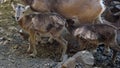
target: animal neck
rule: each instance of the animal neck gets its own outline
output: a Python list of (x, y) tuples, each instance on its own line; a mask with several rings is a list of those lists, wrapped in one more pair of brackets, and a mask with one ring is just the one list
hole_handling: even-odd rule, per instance
[(24, 17), (22, 16), (20, 17), (19, 18), (17, 21), (18, 22)]
[(23, 28), (26, 29), (24, 28), (28, 28), (29, 25), (33, 23), (31, 22), (33, 17), (37, 14), (28, 14), (30, 15), (25, 15), (21, 17), (18, 21), (19, 25)]
[(27, 5), (32, 5), (34, 1), (35, 0), (21, 0)]
[(72, 35), (74, 32), (74, 30), (78, 27), (76, 27), (72, 25), (73, 26), (68, 26), (67, 29)]
[(17, 21), (21, 27), (22, 25), (23, 27), (23, 18), (21, 18)]

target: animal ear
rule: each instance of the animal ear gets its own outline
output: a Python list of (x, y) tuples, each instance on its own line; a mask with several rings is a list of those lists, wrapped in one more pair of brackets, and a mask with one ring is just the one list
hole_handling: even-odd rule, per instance
[(74, 22), (72, 19), (67, 19), (65, 25), (67, 27), (73, 26)]
[(26, 10), (31, 7), (28, 5), (25, 7), (25, 11)]
[(72, 19), (68, 19), (66, 20), (69, 25), (73, 25), (75, 23)]
[(12, 2), (11, 5), (13, 9), (14, 11), (16, 7), (18, 5)]

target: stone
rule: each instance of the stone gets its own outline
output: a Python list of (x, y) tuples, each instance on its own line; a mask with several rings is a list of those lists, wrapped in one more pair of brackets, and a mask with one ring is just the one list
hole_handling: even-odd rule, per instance
[(75, 68), (76, 64), (75, 60), (76, 62), (75, 58), (69, 58), (68, 60), (64, 62), (64, 65), (63, 63), (61, 68)]
[(82, 66), (79, 68), (83, 68), (81, 67), (86, 68), (93, 68), (94, 62), (94, 58), (92, 54), (93, 53), (91, 53), (88, 51), (80, 51), (78, 52), (74, 55), (64, 62), (62, 62), (64, 63), (60, 65), (62, 66), (58, 68), (75, 68), (77, 64), (80, 64)]

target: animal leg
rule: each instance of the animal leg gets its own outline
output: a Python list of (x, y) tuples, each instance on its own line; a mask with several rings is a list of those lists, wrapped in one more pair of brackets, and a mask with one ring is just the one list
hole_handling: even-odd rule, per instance
[(33, 51), (31, 55), (30, 53), (30, 56), (35, 57), (37, 54), (36, 46), (35, 43), (36, 45), (35, 41), (36, 41), (35, 37), (35, 33), (36, 32), (32, 31), (30, 33), (30, 43), (32, 44), (29, 44), (33, 47)]
[(108, 55), (110, 53), (110, 49), (109, 45), (111, 44), (107, 43), (103, 45), (105, 45), (105, 49), (103, 53), (103, 54)]
[(62, 43), (63, 49), (61, 60), (64, 61), (67, 59), (67, 55), (66, 54), (68, 42), (64, 39), (64, 38), (60, 37), (55, 39), (58, 41), (61, 45)]
[(48, 42), (44, 40), (43, 41), (42, 37), (48, 37), (50, 36), (46, 36), (42, 34), (39, 34), (39, 41), (43, 44)]
[(114, 64), (116, 59), (117, 53), (117, 51), (113, 49), (113, 51), (112, 62)]
[(42, 40), (42, 37), (40, 33), (39, 37), (40, 35), (39, 39), (42, 44), (46, 43), (46, 42)]
[(53, 41), (53, 37), (49, 37), (48, 42), (52, 43)]
[(29, 46), (27, 50), (28, 54), (29, 53), (32, 51), (31, 47), (32, 49), (32, 45), (30, 44), (32, 44), (30, 40), (30, 39), (29, 37), (29, 42), (30, 42)]
[(112, 59), (112, 63), (115, 63), (116, 55), (117, 57), (117, 52), (120, 52), (120, 46), (116, 43), (118, 42), (113, 42), (115, 43), (112, 43), (110, 47), (111, 47), (112, 50), (113, 48), (113, 54)]
[(80, 51), (83, 50), (87, 49), (88, 42), (84, 39), (82, 38), (77, 37), (78, 42), (80, 46)]

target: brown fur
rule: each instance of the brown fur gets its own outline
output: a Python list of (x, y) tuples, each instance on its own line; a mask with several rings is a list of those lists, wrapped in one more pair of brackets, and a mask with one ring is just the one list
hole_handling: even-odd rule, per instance
[[(68, 23), (67, 25), (65, 26), (69, 29), (67, 30), (70, 31), (72, 35), (73, 35), (79, 40), (81, 47), (80, 45), (80, 50), (89, 49), (94, 48), (94, 49), (98, 47), (98, 45), (102, 43), (105, 44), (105, 49), (106, 47), (105, 51), (109, 49), (110, 48), (111, 48), (116, 51), (120, 51), (120, 47), (117, 42), (116, 40), (117, 34), (117, 28), (114, 27), (110, 25), (104, 24), (90, 24), (75, 26), (72, 24), (74, 23), (72, 21), (68, 21)], [(115, 56), (113, 56), (113, 58), (117, 57)], [(72, 22), (72, 23), (69, 23), (70, 22)], [(115, 59), (112, 60), (114, 61)]]
[[(101, 1), (103, 0), (22, 0), (24, 3), (31, 6), (31, 9), (39, 12), (56, 12), (69, 19), (71, 19), (75, 18), (80, 19), (78, 20), (82, 22), (80, 23), (88, 23), (92, 22), (96, 19), (103, 13), (104, 9), (102, 5), (101, 6), (100, 1)], [(30, 2), (32, 1), (32, 3)]]
[(63, 50), (62, 57), (64, 56), (67, 48), (67, 41), (62, 38), (61, 35), (62, 31), (65, 29), (64, 24), (65, 26), (65, 22), (63, 18), (57, 14), (51, 13), (52, 14), (48, 13), (49, 14), (45, 13), (47, 14), (43, 13), (45, 14), (33, 14), (25, 15), (18, 21), (21, 27), (29, 33), (30, 39), (29, 37), (30, 41), (30, 44), (28, 50), (29, 51), (31, 51), (33, 47), (33, 54), (32, 52), (31, 56), (36, 56), (37, 53), (35, 44), (36, 42), (36, 35), (37, 33), (41, 35), (45, 34), (46, 35), (50, 37), (50, 39), (52, 38), (56, 40), (61, 44), (63, 45)]

